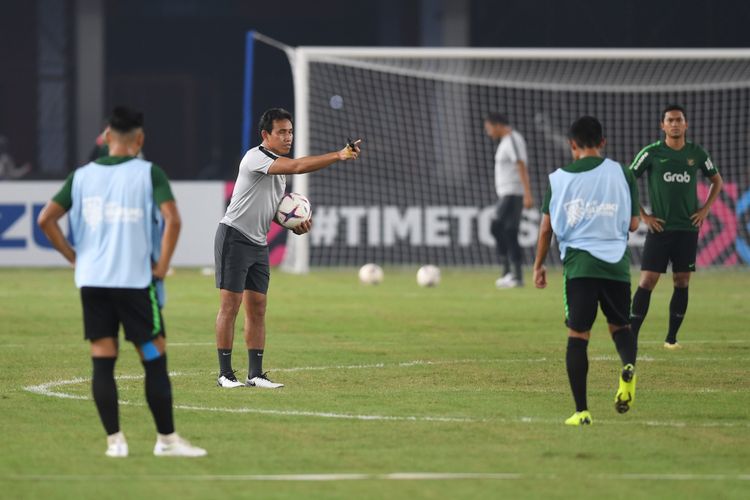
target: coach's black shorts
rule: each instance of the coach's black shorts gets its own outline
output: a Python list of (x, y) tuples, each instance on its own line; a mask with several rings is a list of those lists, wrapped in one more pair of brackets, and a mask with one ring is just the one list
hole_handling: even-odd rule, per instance
[(270, 278), (269, 252), (267, 246), (261, 246), (254, 243), (237, 230), (224, 224), (219, 224), (215, 238), (215, 275), (217, 288), (239, 293), (248, 290), (266, 294), (268, 289)]
[(665, 231), (657, 233), (649, 232), (646, 237), (642, 258), (641, 270), (662, 273), (666, 273), (668, 262), (672, 263), (672, 272), (695, 272), (699, 232), (695, 231)]
[(164, 321), (157, 301), (155, 287), (153, 284), (146, 288), (140, 289), (89, 287), (81, 287), (80, 291), (83, 311), (85, 338), (89, 340), (94, 340), (107, 337), (113, 337), (117, 338), (120, 325), (122, 325), (125, 333), (125, 338), (137, 345), (141, 345), (152, 340), (159, 335), (165, 336)]
[(565, 280), (564, 301), (565, 299), (566, 326), (577, 332), (589, 332), (594, 324), (599, 304), (609, 324), (622, 326), (630, 324), (629, 316), (631, 300), (630, 283), (626, 282), (600, 278), (573, 278)]

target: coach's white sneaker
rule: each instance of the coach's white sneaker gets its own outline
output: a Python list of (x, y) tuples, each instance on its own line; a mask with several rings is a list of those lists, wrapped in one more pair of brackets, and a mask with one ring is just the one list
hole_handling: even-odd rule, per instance
[(513, 280), (513, 276), (512, 273), (508, 273), (496, 280), (495, 285), (498, 288), (504, 288), (504, 285), (508, 282)]
[(157, 440), (153, 452), (155, 456), (186, 457), (202, 457), (207, 455), (207, 450), (192, 445), (189, 441), (179, 436), (176, 432), (169, 435), (157, 434)]
[(105, 453), (106, 456), (116, 458), (122, 458), (127, 457), (129, 452), (127, 443), (124, 435), (122, 432), (118, 432), (107, 436), (107, 449)]
[(522, 287), (523, 285), (522, 283), (511, 277), (510, 279), (501, 283), (496, 283), (496, 288), (501, 289), (509, 289)]
[(244, 387), (245, 385), (237, 380), (233, 373), (231, 373), (226, 375), (222, 374), (217, 378), (217, 384), (219, 387), (228, 388)]
[(250, 387), (256, 387), (270, 389), (274, 389), (284, 387), (284, 384), (276, 383), (272, 381), (267, 378), (267, 372), (252, 378), (248, 377), (246, 381), (246, 385)]

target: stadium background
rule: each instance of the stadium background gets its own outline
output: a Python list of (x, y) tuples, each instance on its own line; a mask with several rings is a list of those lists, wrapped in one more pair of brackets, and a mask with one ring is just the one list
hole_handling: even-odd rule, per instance
[[(189, 219), (203, 215), (207, 222), (221, 214), (221, 202), (217, 200), (206, 205), (195, 181), (210, 181), (205, 188), (225, 194), (230, 185), (217, 190), (215, 181), (232, 182), (241, 153), (242, 89), (245, 32), (252, 28), (292, 45), (530, 47), (749, 47), (750, 35), (744, 24), (750, 13), (750, 5), (741, 1), (711, 2), (707, 0), (605, 3), (589, 1), (577, 2), (575, 8), (539, 0), (516, 3), (479, 0), (461, 2), (445, 0), (359, 2), (328, 0), (317, 2), (293, 1), (277, 4), (240, 1), (163, 0), (119, 2), (112, 0), (1, 0), (0, 11), (0, 135), (7, 138), (7, 151), (18, 165), (29, 164), (32, 170), (17, 181), (0, 181), (0, 261), (1, 265), (63, 264), (33, 227), (34, 214), (68, 173), (88, 158), (107, 111), (116, 103), (125, 102), (143, 109), (147, 117), (146, 157), (164, 167), (172, 179), (188, 182), (176, 186), (187, 193), (179, 200)], [(747, 246), (750, 199), (748, 165), (718, 162), (728, 184), (703, 239), (703, 248), (713, 247), (700, 264), (733, 265), (750, 259), (741, 250)], [(280, 105), (294, 111), (292, 79), (288, 61), (274, 49), (257, 46), (252, 109), (257, 110)], [(178, 264), (195, 265), (210, 264), (210, 242), (198, 232), (183, 237)], [(532, 163), (532, 179), (538, 203), (541, 198), (544, 171), (551, 166)], [(518, 129), (527, 136), (534, 160), (532, 116), (517, 116)], [(455, 261), (430, 254), (441, 264), (485, 263), (492, 253), (485, 250), (482, 255)], [(492, 197), (492, 146), (485, 143), (487, 197)], [(696, 129), (696, 138), (718, 157), (722, 152), (713, 150)], [(274, 244), (282, 245), (284, 233), (279, 231)], [(399, 262), (397, 253), (384, 256), (391, 262)], [(328, 263), (319, 257), (313, 251), (313, 263)], [(731, 131), (746, 139), (748, 130)], [(472, 133), (481, 136), (481, 122)], [(360, 264), (344, 259), (339, 263)], [(258, 137), (254, 125), (250, 135)]]

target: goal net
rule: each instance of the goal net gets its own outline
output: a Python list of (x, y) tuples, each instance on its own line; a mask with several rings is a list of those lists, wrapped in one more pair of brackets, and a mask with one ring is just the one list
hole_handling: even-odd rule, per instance
[[(497, 198), (494, 187), (494, 155), (497, 144), (484, 135), (483, 119), (490, 110), (504, 113), (527, 141), (531, 186), (538, 207), (524, 211), (519, 238), (527, 265), (533, 261), (541, 205), (550, 172), (571, 162), (566, 137), (567, 126), (580, 115), (591, 114), (601, 119), (608, 140), (605, 155), (628, 165), (641, 148), (660, 138), (659, 112), (668, 103), (680, 103), (687, 108), (689, 125), (688, 138), (708, 149), (726, 184), (701, 232), (698, 266), (750, 263), (750, 151), (750, 50), (560, 50), (331, 48), (301, 47), (289, 51), (295, 82), (295, 156), (323, 153), (341, 148), (347, 137), (362, 137), (362, 158), (294, 179), (293, 189), (308, 195), (313, 205), (314, 231), (302, 238), (291, 238), (286, 268), (303, 273), (310, 266), (361, 265), (369, 261), (381, 264), (494, 265), (497, 261), (490, 227)], [(635, 265), (639, 263), (645, 234), (643, 227), (629, 239)], [(698, 195), (705, 199), (709, 183), (703, 179)], [(640, 182), (642, 203), (648, 206), (646, 185)]]

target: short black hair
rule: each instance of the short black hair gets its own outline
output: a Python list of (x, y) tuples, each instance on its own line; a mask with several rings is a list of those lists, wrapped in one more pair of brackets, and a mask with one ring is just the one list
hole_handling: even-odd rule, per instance
[(568, 138), (573, 141), (579, 148), (594, 148), (599, 147), (602, 142), (604, 137), (603, 128), (598, 119), (592, 116), (582, 116), (572, 123), (568, 132)]
[(686, 111), (684, 107), (678, 104), (669, 104), (662, 110), (661, 115), (661, 122), (663, 122), (665, 118), (667, 113), (671, 111), (678, 111), (682, 113), (686, 121), (687, 119), (687, 115)]
[(265, 130), (266, 132), (271, 133), (273, 129), (273, 122), (277, 120), (290, 120), (293, 124), (293, 119), (290, 112), (282, 108), (271, 108), (263, 113), (260, 119), (258, 127), (259, 133)]
[(121, 133), (127, 133), (139, 128), (142, 128), (144, 124), (144, 115), (141, 111), (125, 106), (115, 106), (108, 120), (108, 124), (111, 129)]
[(485, 120), (490, 123), (498, 125), (509, 125), (508, 117), (504, 114), (499, 112), (491, 112), (486, 115)]

